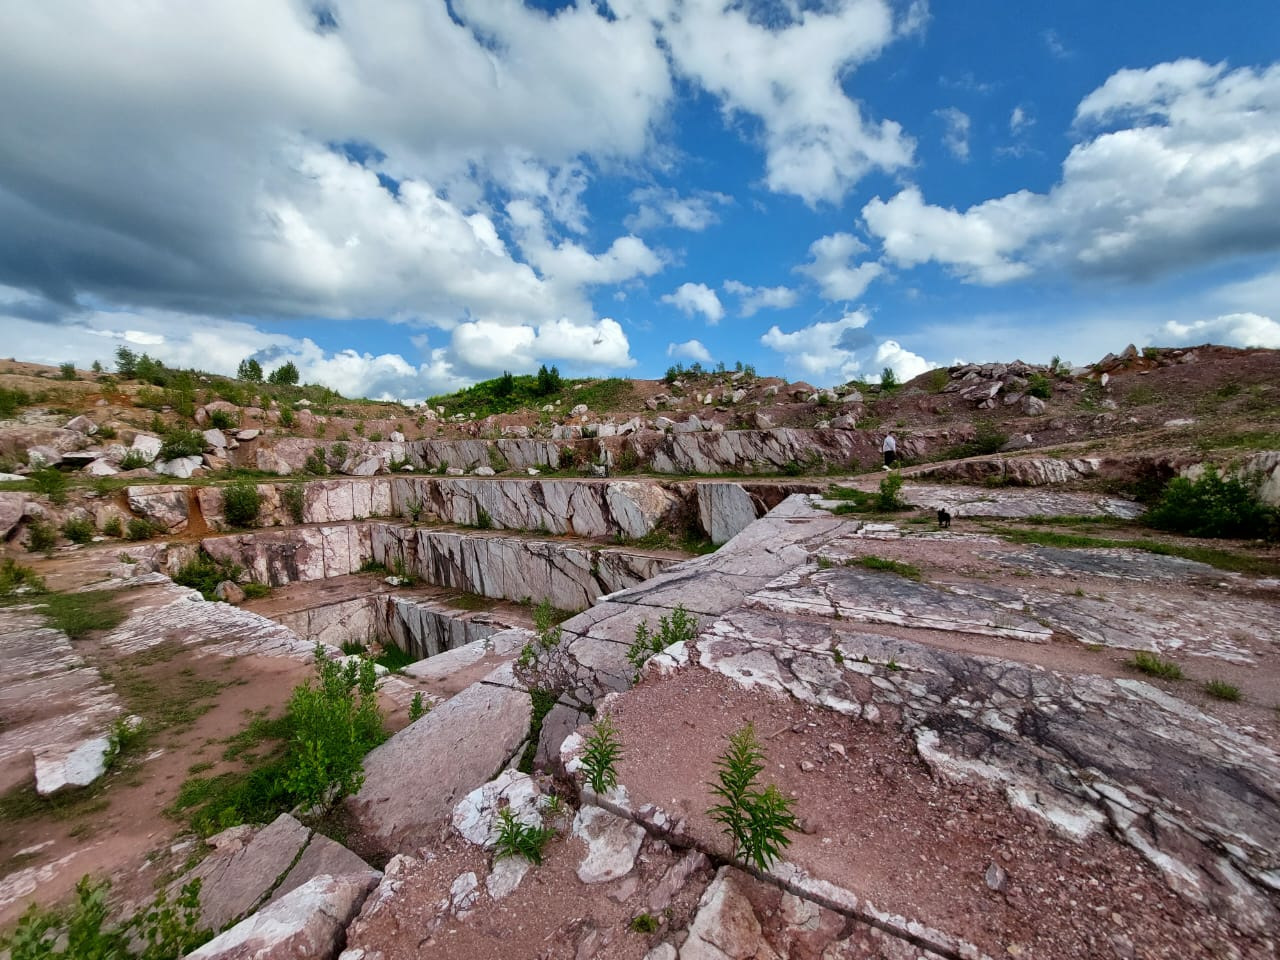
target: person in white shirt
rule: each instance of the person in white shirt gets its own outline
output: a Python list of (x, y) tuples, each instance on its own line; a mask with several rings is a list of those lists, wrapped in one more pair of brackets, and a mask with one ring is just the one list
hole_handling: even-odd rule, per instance
[(891, 469), (897, 458), (897, 446), (895, 436), (890, 432), (885, 438), (882, 444), (882, 451), (884, 458), (884, 469)]

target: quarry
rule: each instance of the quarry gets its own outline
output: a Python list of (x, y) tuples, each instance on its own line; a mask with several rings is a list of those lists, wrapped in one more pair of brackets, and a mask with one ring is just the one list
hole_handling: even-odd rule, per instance
[[(478, 388), (414, 408), (192, 375), (159, 385), (0, 360), (0, 537), (4, 540), (0, 647), (0, 932), (20, 929), (24, 912), (66, 908), (85, 877), (109, 881), (110, 916), (128, 917), (186, 889), (201, 942), (180, 954), (194, 958), (598, 957), (655, 960), (1158, 957), (1275, 957), (1280, 919), (1280, 351), (1204, 347), (1118, 352), (1087, 366), (977, 363), (931, 371), (905, 384), (816, 387), (739, 370), (677, 371), (665, 381), (568, 381), (531, 404), (499, 403)], [(347, 783), (297, 801), (290, 768), (306, 741), (282, 719), (325, 682), (320, 662), (378, 708), (380, 729)], [(1169, 492), (1219, 483), (1255, 498), (1245, 533), (1196, 535), (1147, 523)], [(737, 810), (764, 820), (726, 832), (724, 777), (735, 736), (757, 771)], [(749, 854), (761, 822), (784, 836), (774, 856)], [(882, 465), (883, 438), (892, 433), (900, 460)]]

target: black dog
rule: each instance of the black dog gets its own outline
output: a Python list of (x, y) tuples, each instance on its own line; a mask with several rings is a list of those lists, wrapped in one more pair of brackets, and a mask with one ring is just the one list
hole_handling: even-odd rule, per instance
[(937, 511), (937, 521), (940, 529), (949, 529), (951, 524), (951, 514), (944, 508), (939, 508)]

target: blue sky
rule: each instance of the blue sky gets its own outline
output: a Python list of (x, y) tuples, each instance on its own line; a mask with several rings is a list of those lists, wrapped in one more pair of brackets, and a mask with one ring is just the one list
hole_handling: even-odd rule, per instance
[(545, 362), (573, 375), (661, 376), (671, 362), (752, 363), (758, 370), (827, 385), (893, 368), (902, 378), (962, 359), (1091, 360), (1127, 345), (1213, 342), (1280, 348), (1280, 4), (1251, 0), (1208, 8), (1183, 2), (930, 4), (922, 0), (726, 3), (715, 0), (616, 0), (607, 4), (464, 0), (383, 0), (377, 3), (230, 0), (211, 6), (122, 2), (8, 4), (0, 12), (0, 353), (47, 362), (108, 360), (122, 343), (170, 362), (230, 373), (244, 356), (299, 365), (304, 377), (350, 393), (414, 399)]

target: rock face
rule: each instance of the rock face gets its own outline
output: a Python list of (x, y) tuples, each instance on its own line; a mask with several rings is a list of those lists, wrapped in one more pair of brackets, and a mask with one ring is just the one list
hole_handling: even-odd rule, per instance
[(441, 604), (393, 596), (380, 605), (381, 621), (378, 625), (378, 634), (418, 659), (424, 659), (483, 639), (513, 626), (486, 612), (468, 613)]
[(372, 871), (362, 876), (317, 876), (188, 955), (188, 960), (293, 960), (301, 957), (334, 960), (344, 944), (346, 927), (355, 918), (369, 893), (377, 884), (379, 875)]
[(529, 733), (531, 702), (528, 693), (511, 685), (510, 669), (502, 668), (486, 682), (474, 684), (432, 710), (424, 718), (402, 730), (367, 756), (364, 765), (366, 779), (360, 791), (349, 803), (361, 827), (392, 850), (416, 830), (451, 816), (456, 803), (472, 790), (481, 785), (516, 756)]
[(125, 491), (130, 509), (135, 513), (154, 522), (169, 532), (178, 532), (186, 528), (189, 519), (188, 500), (188, 487), (173, 485), (140, 485), (127, 487)]
[(698, 485), (698, 504), (700, 521), (703, 529), (707, 531), (713, 544), (719, 545), (727, 542), (757, 519), (764, 511), (740, 485), (727, 483), (707, 483)]

